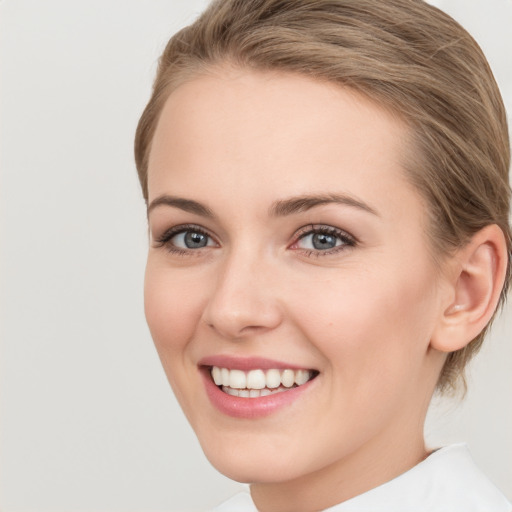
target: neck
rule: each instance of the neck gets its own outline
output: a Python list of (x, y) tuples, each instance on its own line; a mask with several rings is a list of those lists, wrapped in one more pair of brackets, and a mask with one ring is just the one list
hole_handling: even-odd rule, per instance
[(428, 456), (423, 440), (423, 422), (412, 431), (408, 424), (403, 433), (409, 435), (397, 436), (395, 430), (391, 436), (372, 441), (331, 465), (320, 470), (290, 481), (263, 483), (255, 483), (251, 485), (251, 495), (259, 512), (284, 512), (292, 510), (296, 512), (312, 512), (322, 510), (343, 502), (389, 481), (412, 468)]
[[(259, 512), (317, 512), (344, 502), (381, 485), (399, 476), (415, 466), (429, 455), (426, 449), (423, 434), (424, 423), (431, 398), (446, 355), (432, 351), (429, 358), (430, 366), (426, 370), (426, 375), (419, 376), (418, 381), (423, 383), (421, 393), (411, 386), (411, 399), (402, 404), (401, 411), (380, 434), (368, 440), (343, 457), (332, 464), (292, 480), (277, 482), (260, 482), (251, 484), (251, 496)], [(420, 395), (423, 400), (417, 400)]]

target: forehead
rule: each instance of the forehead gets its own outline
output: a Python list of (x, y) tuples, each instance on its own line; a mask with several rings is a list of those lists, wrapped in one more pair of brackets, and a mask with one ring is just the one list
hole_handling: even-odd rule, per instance
[(191, 191), (206, 198), (215, 190), (215, 195), (233, 202), (235, 190), (241, 198), (245, 189), (251, 192), (251, 197), (268, 194), (270, 188), (276, 193), (273, 199), (312, 192), (325, 193), (327, 188), (334, 192), (371, 196), (378, 202), (386, 188), (396, 193), (418, 196), (404, 177), (402, 159), (408, 144), (408, 129), (400, 119), (356, 92), (335, 84), (317, 81), (300, 75), (274, 72), (260, 72), (229, 68), (220, 68), (183, 84), (171, 93), (165, 105), (156, 130), (149, 159), (149, 202), (161, 193), (183, 194)]

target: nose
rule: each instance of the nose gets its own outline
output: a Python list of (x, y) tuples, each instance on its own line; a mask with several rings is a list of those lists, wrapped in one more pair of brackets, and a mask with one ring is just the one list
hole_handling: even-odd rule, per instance
[(253, 335), (265, 333), (279, 326), (282, 320), (282, 312), (276, 294), (276, 281), (272, 279), (268, 264), (264, 262), (262, 258), (240, 254), (232, 254), (222, 265), (215, 282), (215, 286), (203, 311), (203, 321), (220, 336), (226, 339), (236, 340)]

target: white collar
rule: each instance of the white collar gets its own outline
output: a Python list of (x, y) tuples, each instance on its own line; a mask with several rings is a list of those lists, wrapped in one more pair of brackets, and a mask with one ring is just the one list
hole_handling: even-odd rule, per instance
[[(405, 473), (386, 483), (340, 504), (327, 509), (323, 512), (512, 512), (512, 506), (507, 500), (476, 466), (465, 444), (455, 444), (435, 451), (423, 461)], [(258, 512), (248, 493), (240, 493), (213, 510), (213, 512)]]

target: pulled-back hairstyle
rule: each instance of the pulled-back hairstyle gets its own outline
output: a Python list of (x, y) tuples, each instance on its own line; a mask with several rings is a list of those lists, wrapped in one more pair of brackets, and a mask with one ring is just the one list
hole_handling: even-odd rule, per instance
[[(135, 142), (136, 163), (144, 196), (147, 202), (148, 159), (155, 130), (166, 99), (178, 85), (226, 62), (242, 68), (291, 72), (351, 88), (398, 115), (409, 127), (412, 144), (405, 162), (407, 175), (427, 203), (430, 220), (429, 234), (434, 254), (441, 258), (461, 247), (479, 230), (487, 225), (498, 224), (505, 236), (509, 257), (506, 278), (500, 301), (502, 306), (511, 277), (512, 236), (509, 221), (510, 188), (508, 180), (510, 149), (505, 109), (496, 83), (483, 53), (471, 36), (448, 15), (421, 0), (215, 0), (194, 23), (175, 34), (168, 43), (160, 59), (152, 96), (139, 122)], [(438, 382), (439, 391), (454, 388), (459, 377), (464, 384), (464, 366), (481, 345), (486, 329), (466, 347), (449, 354)]]

